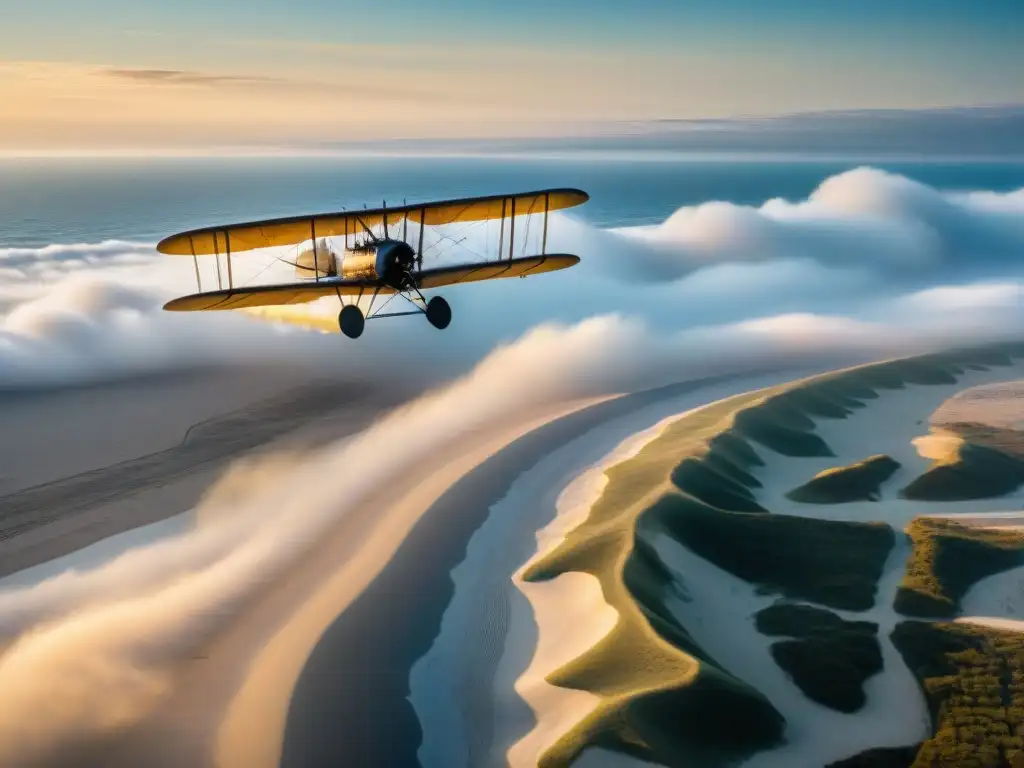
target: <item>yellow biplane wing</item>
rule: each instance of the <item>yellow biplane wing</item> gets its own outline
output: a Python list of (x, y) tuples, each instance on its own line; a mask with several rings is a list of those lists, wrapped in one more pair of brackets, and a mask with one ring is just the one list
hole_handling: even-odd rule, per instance
[(164, 239), (156, 246), (159, 253), (175, 255), (191, 255), (231, 254), (242, 251), (279, 246), (289, 246), (318, 238), (362, 234), (365, 229), (381, 225), (386, 217), (389, 226), (397, 225), (406, 220), (418, 225), (435, 226), (525, 215), (542, 214), (575, 206), (586, 202), (590, 197), (580, 189), (556, 188), (512, 195), (501, 195), (460, 199), (366, 210), (297, 216), (190, 230)]
[[(393, 294), (395, 289), (370, 279), (324, 279), (317, 282), (306, 282), (228, 289), (190, 295), (172, 300), (163, 307), (170, 311), (194, 311), (231, 310), (249, 307), (296, 304), (308, 302), (327, 296), (364, 296)], [(569, 268), (580, 262), (579, 256), (566, 254), (550, 254), (430, 269), (415, 273), (417, 287), (424, 289), (478, 281), (527, 276)]]

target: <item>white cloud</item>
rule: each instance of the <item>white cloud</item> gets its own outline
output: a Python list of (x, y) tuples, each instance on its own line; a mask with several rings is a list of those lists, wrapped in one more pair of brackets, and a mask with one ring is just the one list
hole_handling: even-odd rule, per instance
[(58, 268), (62, 265), (79, 264), (99, 267), (114, 264), (134, 264), (147, 263), (154, 260), (155, 253), (153, 244), (128, 241), (108, 240), (94, 244), (54, 244), (39, 248), (12, 247), (0, 248), (0, 268), (28, 272), (50, 268)]
[[(28, 249), (0, 249), (0, 268), (24, 279), (7, 281), (0, 302), (14, 307), (0, 324), (0, 373), (8, 383), (99, 377), (218, 361), (249, 361), (255, 358), (336, 357), (341, 346), (345, 360), (371, 366), (400, 365), (406, 355), (437, 371), (464, 371), (497, 343), (513, 339), (548, 319), (571, 324), (611, 311), (643, 321), (660, 335), (781, 315), (808, 314), (846, 317), (923, 330), (928, 324), (957, 331), (948, 309), (962, 310), (972, 333), (998, 320), (1005, 332), (1020, 299), (1014, 284), (1022, 275), (1018, 257), (1024, 250), (1024, 192), (947, 194), (892, 174), (864, 167), (828, 179), (804, 201), (772, 200), (758, 208), (718, 202), (680, 209), (659, 226), (601, 231), (567, 216), (552, 217), (549, 249), (580, 254), (584, 261), (574, 269), (521, 281), (495, 281), (441, 291), (452, 304), (455, 316), (450, 329), (441, 333), (414, 318), (370, 324), (358, 343), (257, 326), (246, 318), (215, 313), (193, 316), (159, 311), (162, 300), (194, 289), (192, 260), (158, 257), (150, 244), (118, 241)], [(465, 257), (497, 246), (497, 227), (479, 227), (462, 246)], [(291, 310), (336, 317), (336, 301), (326, 300)], [(518, 240), (529, 249), (539, 246), (537, 230), (527, 246), (524, 230)], [(252, 265), (248, 256), (237, 259), (237, 272)], [(89, 276), (122, 284), (102, 287)], [(58, 276), (43, 283), (42, 274)]]

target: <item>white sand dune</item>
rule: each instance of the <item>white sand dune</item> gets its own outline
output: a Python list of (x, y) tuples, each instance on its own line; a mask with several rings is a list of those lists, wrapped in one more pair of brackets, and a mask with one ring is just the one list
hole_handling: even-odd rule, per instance
[(915, 438), (911, 441), (916, 451), (922, 458), (934, 461), (940, 461), (954, 453), (964, 442), (963, 438), (957, 434), (938, 427), (932, 427), (932, 431), (928, 434)]
[[(929, 419), (938, 408), (965, 388), (1020, 377), (1024, 372), (1024, 363), (1018, 362), (1013, 367), (996, 367), (986, 371), (967, 371), (954, 385), (907, 385), (903, 390), (880, 390), (878, 399), (865, 401), (866, 407), (856, 410), (844, 420), (816, 418), (816, 431), (834, 451), (835, 457), (786, 457), (763, 448), (758, 451), (767, 464), (754, 470), (764, 487), (757, 492), (758, 500), (771, 512), (833, 520), (882, 521), (902, 530), (915, 516), (934, 514), (978, 513), (980, 506), (996, 506), (1000, 509), (1024, 506), (1024, 487), (994, 503), (973, 501), (949, 502), (913, 501), (898, 497), (898, 490), (931, 467), (932, 460), (923, 455), (932, 453), (933, 442), (915, 443), (916, 439), (930, 435)], [(866, 501), (832, 505), (805, 504), (789, 500), (784, 494), (808, 481), (820, 471), (853, 463), (884, 452), (902, 465), (882, 486), (880, 502)]]
[[(518, 649), (529, 645), (528, 629), (532, 618), (537, 628), (532, 657), (524, 671), (520, 664), (506, 663), (494, 682), (495, 690), (508, 689), (509, 684), (532, 711), (532, 719), (525, 721), (506, 717), (495, 741), (497, 754), (513, 768), (535, 766), (541, 754), (599, 704), (599, 697), (587, 692), (553, 686), (545, 680), (546, 676), (586, 652), (610, 631), (618, 620), (618, 612), (605, 602), (598, 579), (588, 574), (569, 572), (545, 582), (531, 583), (522, 578), (528, 567), (560, 544), (571, 530), (583, 522), (607, 483), (605, 469), (633, 456), (664, 429), (667, 422), (663, 419), (622, 442), (602, 460), (577, 476), (557, 497), (554, 520), (536, 533), (536, 550), (512, 576), (510, 586), (522, 594), (528, 602), (514, 601), (520, 610), (515, 613), (506, 639), (505, 662), (510, 661)], [(631, 422), (649, 421), (651, 414), (640, 413)], [(592, 443), (594, 435), (587, 435), (587, 441)], [(517, 738), (510, 746), (508, 736)]]
[[(887, 522), (900, 532), (914, 517), (929, 514), (977, 519), (979, 506), (1005, 507), (1019, 504), (1023, 491), (996, 500), (940, 503), (911, 501), (899, 498), (897, 490), (929, 468), (938, 447), (928, 425), (933, 414), (965, 388), (1021, 376), (1024, 365), (1017, 365), (969, 372), (952, 385), (908, 385), (902, 390), (879, 390), (879, 396), (843, 420), (816, 419), (816, 431), (837, 454), (827, 458), (790, 458), (762, 448), (758, 451), (767, 464), (754, 470), (764, 486), (757, 494), (759, 501), (772, 512), (836, 520)], [(834, 611), (848, 620), (866, 620), (878, 623), (885, 670), (864, 683), (868, 704), (854, 715), (845, 715), (817, 705), (805, 698), (767, 656), (768, 638), (759, 637), (752, 625), (746, 627), (747, 641), (743, 643), (743, 625), (722, 627), (717, 636), (745, 646), (734, 654), (738, 664), (747, 666), (735, 668), (723, 657), (721, 663), (766, 694), (787, 719), (787, 745), (759, 754), (744, 764), (751, 768), (824, 764), (872, 747), (909, 745), (927, 736), (930, 721), (919, 688), (888, 636), (897, 622), (905, 619), (893, 611), (893, 602), (909, 550), (907, 539), (901, 539), (888, 560), (874, 607), (866, 612)], [(901, 462), (901, 468), (883, 485), (881, 501), (812, 506), (791, 501), (784, 495), (824, 469), (849, 464), (883, 452)], [(1000, 582), (983, 591), (989, 599), (1005, 601), (1007, 595), (1024, 588), (1024, 571), (992, 577)], [(680, 569), (689, 584), (700, 570), (695, 564), (696, 556), (687, 552), (687, 566)], [(730, 649), (712, 634), (704, 647)], [(991, 611), (965, 606), (965, 614), (993, 615)], [(743, 596), (750, 587), (739, 581), (735, 588)], [(756, 597), (747, 597), (747, 606), (755, 611)], [(712, 611), (710, 621), (727, 619)], [(763, 648), (761, 662), (750, 661)], [(1024, 612), (1024, 592), (1019, 607)]]
[(759, 634), (754, 624), (754, 614), (776, 601), (774, 596), (759, 595), (750, 584), (708, 562), (665, 535), (657, 535), (652, 542), (661, 559), (676, 573), (687, 599), (671, 596), (667, 604), (699, 645), (706, 649), (723, 668), (764, 694), (787, 720), (784, 746), (755, 755), (743, 764), (748, 768), (788, 768), (795, 765), (818, 766), (849, 756), (871, 746), (902, 746), (925, 738), (930, 724), (925, 704), (916, 682), (886, 637), (897, 619), (891, 604), (910, 548), (896, 547), (886, 564), (876, 604), (870, 611), (859, 613), (835, 611), (845, 619), (878, 622), (885, 671), (865, 682), (866, 705), (851, 716), (810, 701), (770, 656), (769, 645), (778, 639)]
[(599, 697), (589, 693), (550, 685), (543, 677), (584, 653), (612, 630), (618, 619), (618, 612), (605, 602), (598, 580), (592, 575), (574, 572), (563, 574), (543, 585), (516, 583), (528, 600), (540, 631), (533, 657), (528, 668), (515, 681), (514, 690), (539, 718), (528, 734), (506, 750), (507, 764), (516, 767), (536, 766), (540, 755), (600, 703)]

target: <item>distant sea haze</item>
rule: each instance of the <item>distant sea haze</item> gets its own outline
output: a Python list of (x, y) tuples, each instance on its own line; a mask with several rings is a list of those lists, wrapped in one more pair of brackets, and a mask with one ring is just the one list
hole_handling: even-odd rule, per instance
[(822, 111), (774, 115), (622, 121), (561, 125), (559, 135), (495, 139), (467, 138), (346, 142), (322, 142), (292, 147), (292, 151), (385, 151), (423, 153), (545, 154), (599, 152), (622, 155), (652, 153), (684, 155), (755, 156), (795, 156), (816, 158), (855, 157), (866, 159), (926, 159), (934, 161), (978, 159), (1024, 161), (1024, 104), (946, 107), (918, 109), (874, 109)]
[(591, 195), (590, 203), (570, 213), (602, 228), (660, 223), (680, 207), (716, 200), (756, 206), (771, 198), (804, 199), (828, 177), (862, 165), (883, 168), (945, 191), (1009, 191), (1024, 187), (1024, 161), (882, 161), (853, 158), (795, 160), (774, 155), (742, 160), (663, 156), (656, 162), (634, 162), (629, 152), (598, 159), (585, 154), (544, 159), (526, 155), (518, 157), (369, 157), (168, 158), (0, 158), (0, 248), (39, 248), (47, 245), (122, 240), (153, 242), (175, 231), (193, 227), (278, 216), (389, 204), (562, 186), (580, 187)]

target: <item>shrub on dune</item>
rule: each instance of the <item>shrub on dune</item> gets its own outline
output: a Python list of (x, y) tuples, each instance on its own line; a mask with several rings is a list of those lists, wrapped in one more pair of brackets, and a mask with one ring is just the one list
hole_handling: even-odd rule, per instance
[(892, 476), (900, 466), (898, 462), (886, 455), (876, 455), (855, 464), (825, 470), (817, 474), (811, 480), (787, 493), (787, 498), (801, 503), (814, 504), (837, 504), (861, 501), (877, 501), (881, 497), (881, 485)]
[(777, 664), (790, 675), (796, 685), (812, 700), (841, 712), (852, 713), (862, 708), (867, 701), (862, 685), (868, 678), (882, 671), (883, 661), (877, 637), (878, 625), (874, 623), (845, 621), (832, 612), (811, 606), (778, 603), (758, 612), (755, 620), (758, 631), (766, 635), (793, 638), (771, 644), (770, 651)]
[(933, 734), (921, 747), (912, 765), (941, 768), (988, 767), (1019, 765), (1024, 753), (1024, 634), (965, 624), (906, 621), (897, 625), (891, 635), (893, 643), (918, 681), (929, 707)]
[(736, 576), (760, 587), (768, 592), (846, 610), (868, 610), (874, 603), (877, 583), (894, 540), (893, 530), (885, 524), (825, 521), (808, 518), (778, 515), (755, 515), (723, 512), (679, 496), (666, 495), (648, 511), (646, 520), (658, 523), (674, 538), (697, 554)]
[(903, 615), (926, 618), (949, 618), (957, 614), (963, 596), (980, 579), (1024, 564), (1024, 533), (965, 526), (950, 520), (931, 518), (917, 518), (907, 528), (913, 547), (904, 576), (896, 595), (894, 608)]
[(911, 500), (944, 502), (995, 498), (1012, 492), (1024, 483), (1024, 460), (990, 447), (965, 442), (960, 444), (953, 455), (937, 463), (901, 490), (900, 495)]

